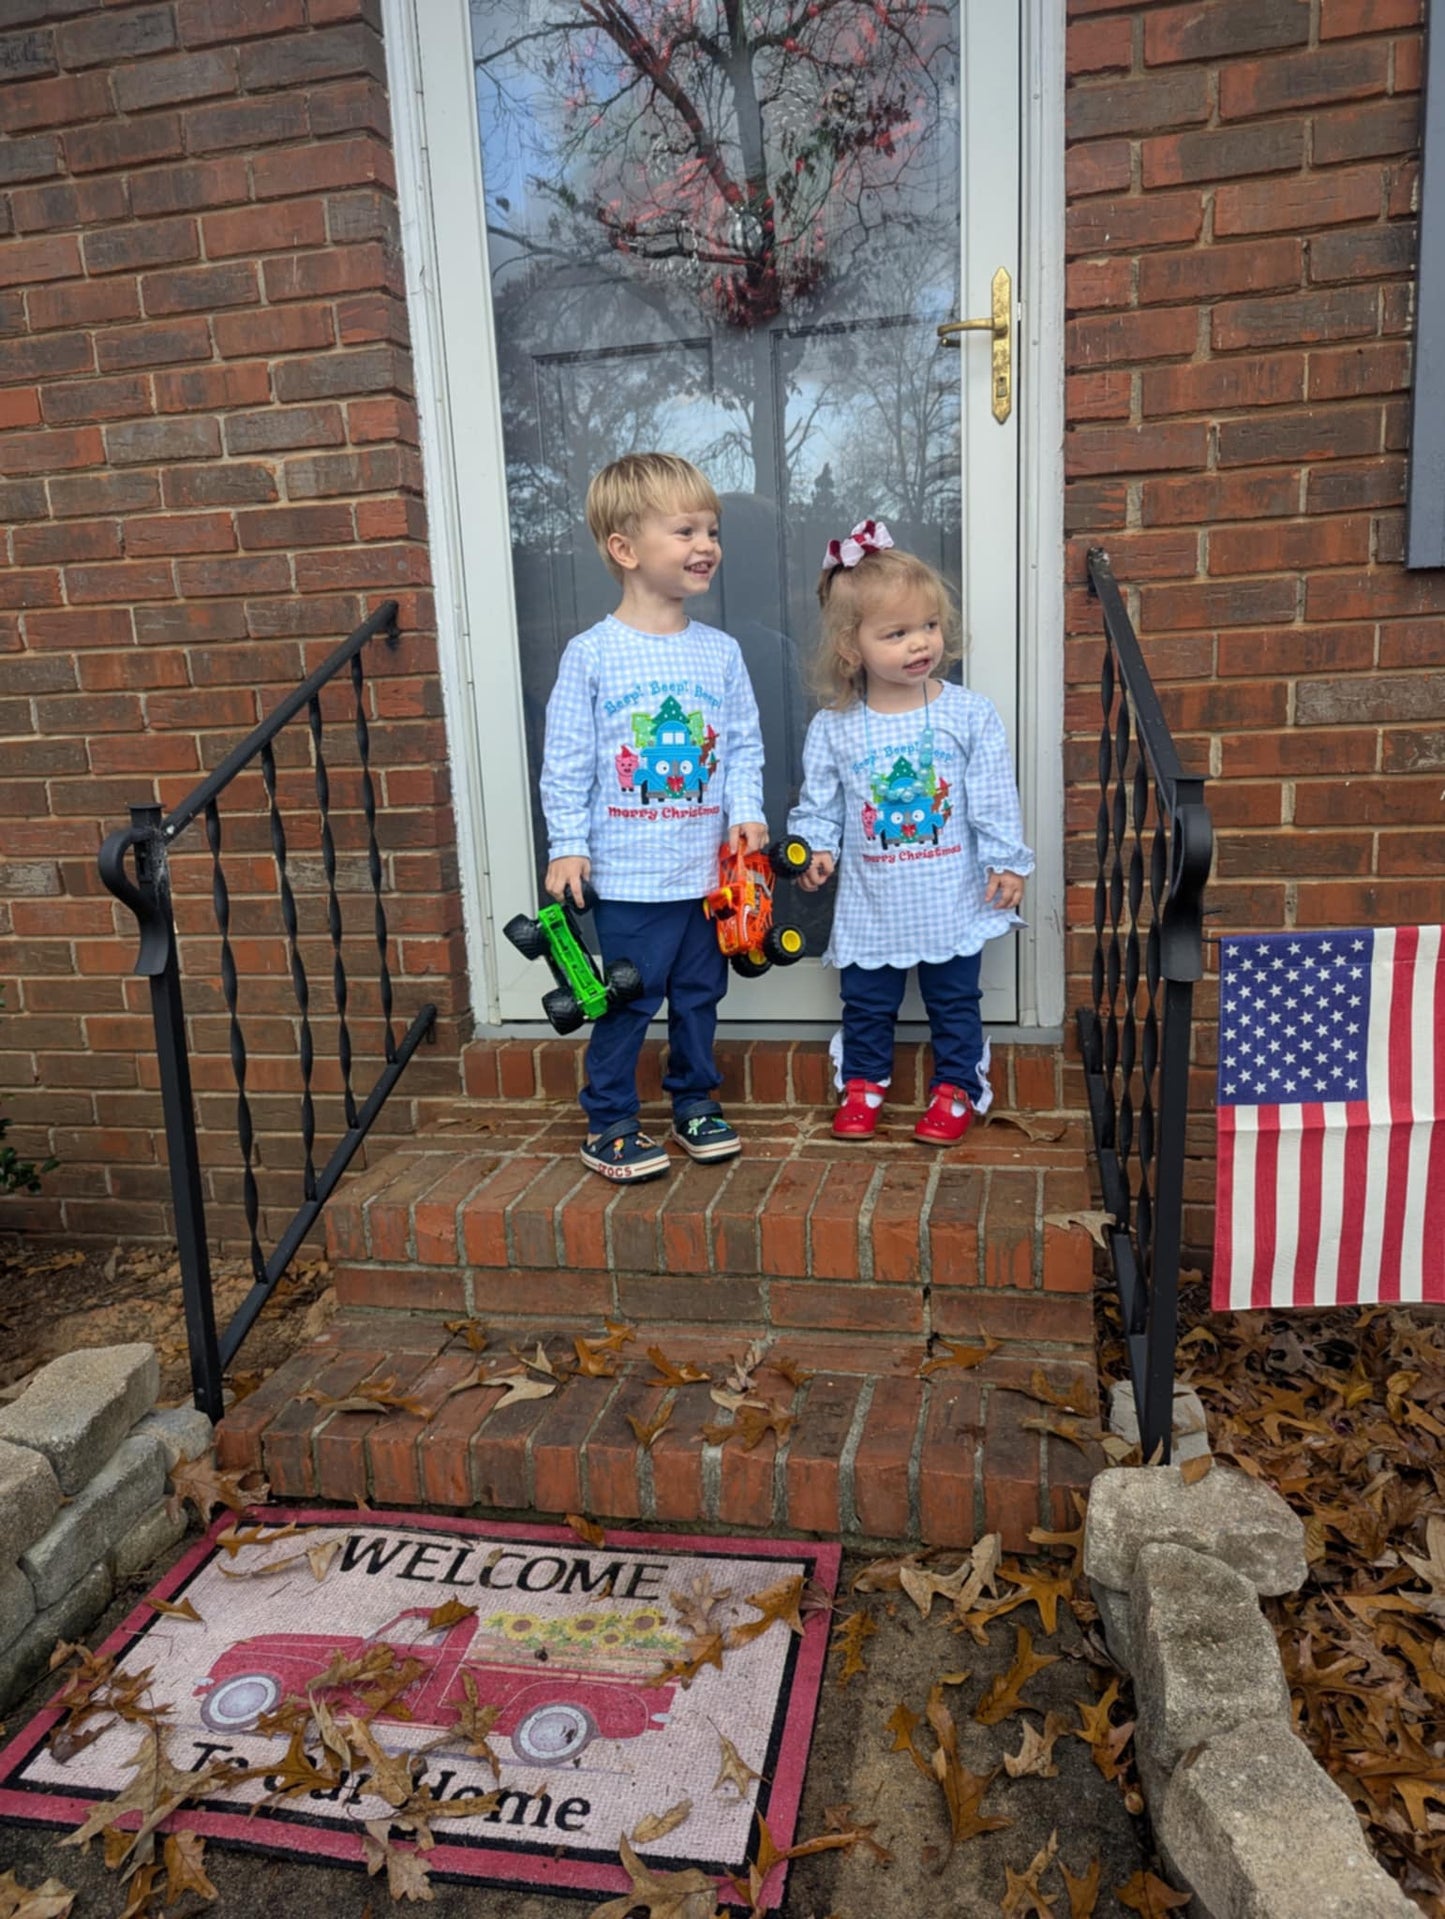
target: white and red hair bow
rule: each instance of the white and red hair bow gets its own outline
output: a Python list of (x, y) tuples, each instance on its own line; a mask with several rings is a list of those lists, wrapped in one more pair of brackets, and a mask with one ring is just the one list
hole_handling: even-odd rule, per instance
[(840, 568), (851, 569), (868, 553), (877, 552), (894, 547), (892, 536), (883, 522), (868, 519), (855, 526), (845, 540), (832, 539), (828, 543), (822, 569), (825, 574)]

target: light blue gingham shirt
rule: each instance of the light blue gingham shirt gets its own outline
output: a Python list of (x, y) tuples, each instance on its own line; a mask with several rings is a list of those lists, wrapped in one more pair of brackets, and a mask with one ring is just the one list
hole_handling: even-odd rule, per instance
[(592, 883), (602, 898), (637, 902), (699, 899), (717, 884), (719, 848), (732, 825), (764, 819), (762, 791), (763, 747), (756, 702), (740, 649), (731, 635), (694, 621), (673, 636), (641, 633), (610, 615), (568, 642), (547, 708), (544, 759), (540, 788), (552, 860), (577, 855), (590, 859)]
[(787, 828), (838, 859), (836, 909), (825, 964), (908, 967), (970, 954), (1024, 922), (1014, 913), (983, 903), (989, 870), (1031, 874), (1035, 859), (1024, 839), (1015, 777), (1002, 721), (991, 701), (979, 694), (946, 682), (925, 707), (898, 714), (880, 714), (860, 701), (843, 710), (822, 709), (811, 722), (804, 746), (804, 782)]

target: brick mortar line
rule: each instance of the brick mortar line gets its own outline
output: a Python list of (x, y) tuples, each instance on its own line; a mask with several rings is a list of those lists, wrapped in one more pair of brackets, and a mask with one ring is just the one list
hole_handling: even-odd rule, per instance
[[(656, 1506), (655, 1482), (651, 1447), (638, 1440), (635, 1472), (641, 1518), (652, 1521), (657, 1519)], [(679, 1388), (668, 1388), (659, 1412), (669, 1419), (677, 1401)]]
[(981, 1168), (983, 1179), (983, 1193), (976, 1226), (976, 1263), (977, 1267), (976, 1284), (981, 1293), (985, 1291), (987, 1282), (987, 1263), (986, 1256), (989, 1202), (991, 1195), (992, 1167)]
[(502, 1216), (503, 1236), (508, 1270), (525, 1270), (517, 1255), (515, 1235), (514, 1211), (536, 1184), (550, 1172), (551, 1165), (544, 1163), (533, 1177), (503, 1208)]
[(463, 1218), (466, 1208), (491, 1175), (482, 1173), (454, 1210), (453, 1222), (454, 1240), (457, 1256), (456, 1263), (463, 1276), (463, 1300), (468, 1316), (475, 1316), (475, 1268), (463, 1264), (464, 1250), (464, 1233)]
[[(793, 1428), (789, 1428), (789, 1436), (776, 1446), (773, 1464), (770, 1524), (789, 1525), (789, 1518), (786, 1475)], [(807, 1394), (807, 1384), (794, 1387), (789, 1409), (795, 1422), (800, 1421)]]
[(710, 1524), (717, 1524), (720, 1502), (722, 1470), (722, 1446), (704, 1441), (700, 1455), (700, 1489), (702, 1510), (699, 1517)]
[[(740, 1152), (726, 1162), (728, 1169), (727, 1174), (702, 1210), (705, 1254), (709, 1276), (719, 1276), (719, 1269), (715, 1258), (713, 1234), (713, 1210), (726, 1193), (735, 1174), (744, 1163), (744, 1157)], [(761, 1251), (759, 1245), (756, 1252), (760, 1263)], [(658, 1270), (665, 1270), (665, 1260)], [(661, 1242), (658, 1249), (661, 1257)]]
[(988, 1414), (994, 1388), (990, 1382), (981, 1381), (980, 1402), (977, 1442), (974, 1449), (973, 1492), (974, 1501), (973, 1532), (975, 1539), (983, 1538), (986, 1527), (985, 1461)]
[(860, 1205), (857, 1224), (858, 1279), (863, 1283), (871, 1284), (874, 1280), (874, 1262), (871, 1227), (886, 1169), (886, 1165), (879, 1165), (875, 1169)]
[(408, 1202), (405, 1240), (408, 1258), (417, 1266), (423, 1265), (417, 1253), (416, 1230), (416, 1209), (426, 1198), (449, 1174), (444, 1165), (442, 1172)]
[(907, 1479), (909, 1540), (922, 1541), (921, 1498), (921, 1473), (927, 1417), (931, 1405), (932, 1382), (925, 1380), (909, 1458)]
[(926, 1183), (918, 1224), (919, 1272), (920, 1276), (922, 1332), (926, 1345), (932, 1336), (932, 1264), (929, 1225), (932, 1209), (944, 1164), (941, 1157), (935, 1156)]
[(839, 1526), (841, 1534), (857, 1537), (861, 1531), (856, 1502), (856, 1460), (877, 1384), (877, 1376), (870, 1375), (865, 1378), (848, 1434), (839, 1458)]
[(564, 1209), (583, 1188), (588, 1180), (597, 1177), (585, 1168), (578, 1175), (576, 1183), (557, 1200), (552, 1211), (554, 1249), (558, 1271), (569, 1271), (565, 1247), (563, 1219)]
[(1031, 1252), (1031, 1277), (1034, 1290), (1042, 1290), (1044, 1283), (1044, 1251), (1045, 1229), (1043, 1225), (1044, 1207), (1044, 1176), (1042, 1170), (1036, 1170), (1033, 1175), (1034, 1185), (1033, 1230)]

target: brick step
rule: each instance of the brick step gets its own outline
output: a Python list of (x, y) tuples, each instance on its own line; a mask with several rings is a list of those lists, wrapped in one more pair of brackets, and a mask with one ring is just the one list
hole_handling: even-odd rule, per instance
[[(796, 1422), (780, 1445), (771, 1431), (755, 1448), (703, 1438), (703, 1426), (729, 1421), (702, 1383), (669, 1389), (648, 1384), (655, 1370), (637, 1349), (658, 1342), (672, 1361), (705, 1367), (719, 1381), (746, 1341), (736, 1333), (661, 1324), (624, 1349), (617, 1378), (570, 1377), (551, 1397), (500, 1407), (498, 1390), (447, 1391), (477, 1370), (478, 1357), (436, 1320), (405, 1314), (345, 1314), (228, 1414), (217, 1435), (222, 1467), (262, 1471), (273, 1498), (596, 1518), (956, 1546), (998, 1529), (1010, 1550), (1025, 1551), (1032, 1526), (1074, 1524), (1072, 1499), (1102, 1462), (1097, 1454), (1026, 1426), (1046, 1409), (1023, 1389), (1040, 1366), (1053, 1387), (1094, 1393), (1094, 1369), (1088, 1348), (1060, 1354), (1026, 1340), (1007, 1342), (976, 1369), (919, 1375), (927, 1350), (921, 1341), (863, 1341), (813, 1332), (775, 1340), (755, 1376), (759, 1394), (793, 1412)], [(370, 1379), (419, 1401), (416, 1412), (333, 1411), (326, 1402), (364, 1393)], [(602, 1328), (557, 1317), (543, 1335), (554, 1357)], [(513, 1348), (531, 1351), (538, 1327), (490, 1328), (489, 1362)], [(666, 1407), (673, 1418), (648, 1450), (633, 1433), (627, 1415), (647, 1423)], [(767, 1360), (783, 1358), (812, 1377), (793, 1384)]]
[(1061, 1121), (1059, 1139), (1035, 1140), (1008, 1126), (976, 1126), (960, 1146), (943, 1152), (917, 1145), (907, 1120), (885, 1120), (874, 1142), (859, 1146), (831, 1139), (828, 1108), (748, 1113), (744, 1154), (720, 1165), (694, 1165), (678, 1151), (672, 1176), (634, 1186), (611, 1186), (579, 1164), (577, 1117), (539, 1103), (504, 1106), (469, 1102), (453, 1109), (431, 1134), (401, 1144), (344, 1185), (326, 1211), (327, 1246), (343, 1305), (524, 1319), (540, 1315), (615, 1313), (627, 1318), (914, 1334), (998, 1326), (1027, 1337), (1088, 1343), (1093, 1249), (1082, 1231), (1044, 1223), (1047, 1215), (1087, 1208), (1089, 1191), (1079, 1122)]
[[(723, 1078), (719, 1096), (726, 1103), (794, 1108), (831, 1106), (834, 1080), (826, 1041), (781, 1038), (719, 1039), (715, 1055)], [(535, 1100), (573, 1103), (582, 1083), (586, 1033), (567, 1038), (543, 1037), (473, 1040), (462, 1050), (463, 1086), (469, 1099), (510, 1102)], [(1079, 1062), (1065, 1060), (1058, 1044), (1010, 1042), (992, 1046), (990, 1077), (997, 1103), (1003, 1110), (1047, 1114), (1086, 1111), (1084, 1076)], [(932, 1053), (925, 1042), (900, 1041), (895, 1049), (890, 1101), (897, 1111), (924, 1106)], [(651, 1038), (644, 1046), (639, 1068), (639, 1089), (644, 1100), (661, 1101), (665, 1041)]]

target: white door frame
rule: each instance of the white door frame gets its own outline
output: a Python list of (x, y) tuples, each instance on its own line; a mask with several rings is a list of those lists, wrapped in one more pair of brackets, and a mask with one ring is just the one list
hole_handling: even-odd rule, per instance
[[(483, 739), (480, 715), (521, 713), (509, 527), (467, 0), (381, 0), (436, 608), (437, 632), (474, 1015), (480, 1025), (498, 1024), (502, 989), (519, 983), (528, 964), (495, 934), (496, 914), (511, 907), (492, 900), (487, 848), (489, 797), (494, 818), (502, 795), (526, 791), (529, 778), (521, 726), (502, 725)], [(1019, 936), (1019, 1031), (1045, 1036), (1064, 1022), (1063, 727), (1063, 556), (1064, 0), (1020, 0), (1023, 29), (1021, 190), (1015, 392), (1020, 416), (1019, 767), (1024, 816), (1039, 862), (1028, 893), (1029, 930)], [(478, 246), (449, 246), (443, 274), (436, 220), (442, 212), (457, 229), (476, 232)], [(988, 0), (961, 0), (968, 16), (985, 20)], [(448, 340), (469, 345), (448, 359)]]

